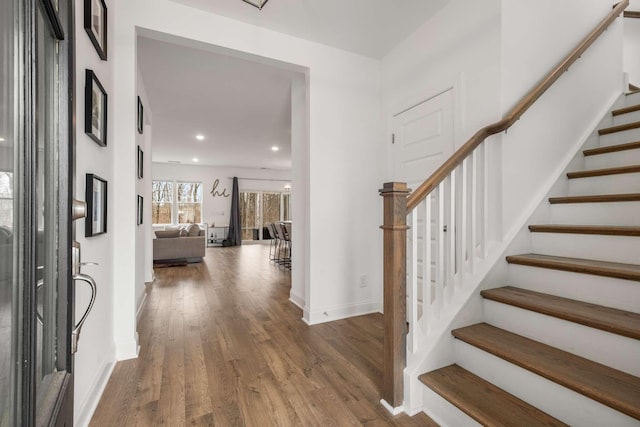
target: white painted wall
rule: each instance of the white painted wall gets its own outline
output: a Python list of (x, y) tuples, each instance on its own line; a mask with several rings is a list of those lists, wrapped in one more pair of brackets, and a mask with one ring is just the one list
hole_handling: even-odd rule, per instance
[[(145, 208), (143, 212), (144, 216), (142, 224), (136, 227), (136, 252), (135, 299), (136, 313), (140, 312), (145, 296), (145, 282), (153, 281), (153, 268), (151, 234), (151, 210)], [(152, 134), (152, 113), (141, 73), (137, 70), (136, 74), (137, 82), (136, 110), (137, 108), (137, 95), (141, 99), (143, 106), (144, 130), (142, 134), (136, 132), (136, 162), (137, 160), (137, 145), (143, 150), (143, 179), (136, 178), (136, 195), (143, 196), (145, 204), (150, 205), (151, 183), (151, 172)], [(135, 176), (137, 177), (137, 167)]]
[[(216, 226), (228, 226), (231, 205), (232, 183), (232, 177), (244, 178), (239, 180), (239, 191), (271, 191), (280, 192), (284, 191), (284, 185), (291, 182), (291, 171), (281, 170), (229, 167), (223, 167), (162, 163), (152, 163), (152, 174), (153, 180), (183, 181), (201, 182), (203, 186), (203, 215), (202, 222), (207, 222), (211, 226), (214, 222)], [(224, 189), (230, 197), (213, 196), (211, 192), (215, 180), (220, 180), (216, 191), (222, 194)], [(151, 192), (144, 194), (147, 209), (151, 210)]]
[[(588, 51), (556, 83), (502, 138), (503, 229), (507, 235), (518, 228), (548, 190), (566, 164), (573, 156), (622, 89), (622, 19), (618, 19)], [(584, 38), (611, 10), (611, 4), (600, 0), (568, 0), (560, 3), (553, 0), (530, 1), (526, 0), (502, 1), (502, 110), (507, 111)]]
[[(629, 82), (636, 86), (640, 86), (640, 19), (632, 18), (625, 18), (624, 23), (624, 71), (629, 74)], [(633, 11), (640, 11), (640, 0), (630, 0), (630, 5), (626, 10)]]
[[(114, 123), (111, 119), (114, 114), (114, 105), (110, 98), (108, 112), (107, 147), (100, 147), (84, 133), (84, 105), (85, 69), (90, 69), (94, 71), (110, 97), (114, 91), (113, 66), (112, 55), (109, 55), (109, 61), (101, 61), (83, 27), (83, 7), (78, 3), (75, 8), (76, 38), (76, 150), (75, 199), (85, 200), (85, 173), (93, 173), (108, 181), (108, 189), (107, 234), (85, 238), (85, 220), (74, 221), (75, 238), (81, 245), (81, 260), (98, 262), (99, 266), (85, 266), (81, 270), (94, 278), (97, 284), (97, 298), (92, 311), (84, 325), (75, 357), (74, 383), (75, 393), (74, 411), (75, 425), (87, 425), (114, 364), (115, 354), (112, 319), (113, 315), (114, 261), (113, 257), (114, 245), (115, 213), (112, 202), (117, 193), (114, 183)], [(88, 305), (90, 292), (85, 284), (77, 283), (75, 319), (79, 319)], [(109, 46), (113, 45), (112, 19), (108, 27)], [(105, 0), (110, 12), (113, 5), (113, 0)]]
[(452, 0), (431, 19), (424, 24), (412, 35), (393, 49), (382, 61), (383, 99), (387, 123), (388, 138), (386, 147), (390, 147), (391, 119), (393, 115), (454, 86), (455, 95), (456, 149), (460, 146), (479, 128), (500, 117), (500, 92), (501, 88), (500, 59), (500, 0), (482, 0), (478, 1)]

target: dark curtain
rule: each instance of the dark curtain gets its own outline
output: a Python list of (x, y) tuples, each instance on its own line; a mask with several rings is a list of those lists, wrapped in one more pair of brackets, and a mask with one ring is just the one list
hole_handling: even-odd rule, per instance
[(240, 204), (238, 184), (238, 178), (234, 176), (233, 181), (232, 192), (231, 209), (229, 225), (229, 230), (227, 238), (231, 246), (241, 245), (241, 226), (242, 228), (240, 213)]

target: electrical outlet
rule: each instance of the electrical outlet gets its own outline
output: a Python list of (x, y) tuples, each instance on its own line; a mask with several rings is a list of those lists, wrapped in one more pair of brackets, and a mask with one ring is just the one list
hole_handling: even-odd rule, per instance
[(368, 283), (368, 279), (367, 275), (361, 275), (360, 278), (359, 283), (361, 288), (367, 287)]

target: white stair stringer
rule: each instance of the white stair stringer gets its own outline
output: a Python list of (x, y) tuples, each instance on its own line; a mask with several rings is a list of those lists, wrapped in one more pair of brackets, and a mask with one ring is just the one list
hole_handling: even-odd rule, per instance
[(618, 194), (625, 193), (640, 193), (640, 172), (628, 173), (591, 177), (577, 178), (569, 179), (568, 192), (568, 196), (582, 196), (596, 194), (609, 194), (613, 191)]
[(621, 236), (565, 233), (531, 232), (532, 253), (568, 257), (590, 259), (613, 262), (633, 264), (640, 264), (640, 236)]
[(484, 299), (484, 321), (491, 325), (562, 350), (611, 367), (635, 376), (640, 376), (640, 364), (638, 360), (640, 353), (640, 341), (630, 338), (540, 313), (491, 300)]
[(523, 400), (567, 424), (577, 426), (608, 426), (625, 427), (638, 426), (638, 420), (632, 418), (607, 406), (525, 369), (457, 339), (455, 345), (455, 363), (517, 397)]

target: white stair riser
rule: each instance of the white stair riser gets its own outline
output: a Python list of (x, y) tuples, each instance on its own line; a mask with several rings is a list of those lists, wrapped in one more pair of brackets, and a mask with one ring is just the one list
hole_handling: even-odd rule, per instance
[(600, 146), (607, 146), (620, 144), (632, 142), (640, 140), (640, 127), (635, 129), (627, 130), (605, 135), (601, 135), (599, 139)]
[(553, 382), (461, 341), (456, 339), (455, 346), (455, 356), (457, 364), (532, 405), (570, 425), (581, 426), (633, 426), (637, 427), (638, 421), (584, 396), (559, 385)]
[(438, 424), (444, 427), (444, 426), (457, 427), (481, 427), (481, 425), (438, 394), (428, 387), (424, 386), (423, 395), (423, 411)]
[(613, 116), (613, 126), (615, 126), (640, 121), (640, 111), (636, 111), (628, 113), (617, 115), (618, 116)]
[(633, 312), (640, 312), (640, 282), (628, 280), (570, 272), (510, 264), (507, 284), (525, 289), (577, 300)]
[(640, 365), (637, 360), (640, 353), (640, 341), (543, 314), (494, 301), (484, 299), (484, 322), (534, 340), (603, 364), (636, 376), (640, 376)]
[(640, 264), (640, 236), (613, 236), (580, 234), (531, 232), (533, 253), (578, 258), (594, 259), (604, 261), (634, 264)]
[(624, 107), (628, 107), (634, 105), (640, 104), (640, 92), (634, 92), (636, 93), (626, 94), (624, 98)]
[(550, 222), (554, 224), (597, 225), (605, 225), (636, 226), (640, 225), (640, 202), (610, 202), (606, 203), (569, 203), (555, 204), (551, 205), (550, 214)]
[(625, 174), (608, 175), (604, 176), (569, 179), (569, 191), (568, 195), (575, 196), (582, 195), (634, 193), (640, 193), (640, 173), (623, 173)]
[(640, 149), (633, 149), (610, 153), (588, 156), (585, 157), (585, 170), (607, 168), (635, 165), (640, 164)]

